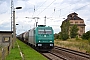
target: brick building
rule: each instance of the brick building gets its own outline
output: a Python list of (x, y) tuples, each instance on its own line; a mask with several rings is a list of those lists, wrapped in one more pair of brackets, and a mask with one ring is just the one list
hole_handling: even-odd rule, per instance
[[(70, 34), (70, 27), (71, 27), (75, 24), (76, 24), (79, 30), (78, 31), (78, 36), (82, 36), (83, 33), (85, 33), (85, 26), (86, 26), (83, 19), (79, 17), (78, 18), (78, 14), (74, 12), (74, 13), (69, 14), (67, 17), (67, 19), (65, 19), (62, 23), (69, 21), (70, 24), (69, 29), (69, 36)], [(61, 30), (62, 32), (62, 27)], [(61, 24), (61, 26), (62, 26), (62, 25)]]

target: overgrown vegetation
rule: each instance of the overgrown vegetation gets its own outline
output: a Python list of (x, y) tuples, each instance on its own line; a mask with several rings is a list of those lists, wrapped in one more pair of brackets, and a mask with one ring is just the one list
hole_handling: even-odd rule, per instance
[[(64, 40), (58, 38), (57, 36), (57, 39), (55, 41), (55, 45), (57, 45), (69, 48), (80, 51), (88, 53), (90, 53), (90, 31), (87, 31), (87, 32), (83, 34), (81, 38), (79, 38), (76, 34), (76, 37), (69, 39), (67, 39), (66, 41), (62, 41)], [(57, 35), (60, 36), (59, 32)]]
[(64, 20), (61, 26), (61, 37), (63, 40), (67, 40), (69, 37), (69, 27), (70, 25), (69, 20), (65, 20), (65, 22)]
[[(77, 25), (70, 26), (68, 20), (67, 22), (63, 22), (61, 28), (61, 32), (60, 32), (56, 34), (55, 34), (54, 38), (55, 36), (55, 45), (58, 45), (63, 47), (72, 49), (84, 52), (89, 53), (90, 53), (90, 31), (88, 31), (81, 36), (81, 37), (82, 38), (78, 37), (78, 33), (77, 33), (79, 29), (78, 30)], [(70, 40), (69, 38), (70, 36)], [(69, 29), (68, 30), (68, 28), (69, 28)], [(70, 34), (70, 35), (69, 36), (69, 34)]]
[(76, 40), (74, 37), (73, 39), (69, 39), (65, 41), (61, 40), (55, 40), (55, 45), (67, 48), (79, 51), (87, 53), (90, 53), (90, 43), (89, 45), (88, 40), (83, 40), (79, 39), (81, 40)]
[(79, 29), (78, 30), (77, 25), (73, 25), (70, 30), (70, 37), (72, 38), (74, 38), (79, 34), (77, 33)]
[[(66, 40), (70, 38), (68, 37), (73, 38), (79, 37), (77, 35), (79, 34), (77, 33), (79, 29), (78, 29), (77, 25), (75, 25), (71, 26), (71, 29), (70, 26), (70, 25), (68, 21), (67, 22), (63, 22), (61, 28), (61, 32), (59, 32), (59, 33), (54, 35), (55, 39), (59, 39)], [(70, 34), (70, 35), (69, 36), (69, 34)]]
[(88, 40), (90, 46), (90, 31), (88, 31), (82, 35), (82, 39), (87, 40)]
[(88, 31), (82, 35), (82, 39), (84, 39), (89, 40), (90, 38), (90, 31)]

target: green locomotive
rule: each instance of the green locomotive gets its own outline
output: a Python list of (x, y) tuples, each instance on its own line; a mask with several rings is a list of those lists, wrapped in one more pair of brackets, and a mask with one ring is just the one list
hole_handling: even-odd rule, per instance
[(48, 25), (48, 27), (44, 25), (38, 25), (38, 27), (36, 27), (28, 31), (28, 34), (25, 34), (28, 36), (25, 36), (29, 39), (28, 40), (27, 42), (32, 45), (36, 47), (34, 48), (36, 48), (41, 51), (50, 51), (54, 46), (54, 32), (51, 26), (50, 28)]

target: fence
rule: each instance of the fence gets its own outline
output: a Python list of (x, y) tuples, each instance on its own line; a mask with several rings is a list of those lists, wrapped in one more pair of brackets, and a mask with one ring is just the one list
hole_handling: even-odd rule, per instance
[(0, 60), (5, 60), (6, 57), (9, 53), (9, 47), (5, 47), (1, 48), (0, 46)]

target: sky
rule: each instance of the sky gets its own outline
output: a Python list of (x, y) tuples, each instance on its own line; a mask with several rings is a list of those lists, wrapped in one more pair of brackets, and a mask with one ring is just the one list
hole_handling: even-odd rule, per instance
[[(47, 26), (51, 26), (53, 28), (54, 32), (55, 33), (59, 33), (61, 30), (60, 25), (61, 27), (62, 21), (64, 21), (63, 17), (64, 18), (66, 19), (67, 17), (67, 15), (72, 14), (70, 13), (76, 12), (80, 18), (84, 19), (84, 22), (86, 26), (85, 27), (85, 32), (89, 31), (90, 29), (90, 22), (89, 24), (90, 20), (90, 0), (13, 0), (13, 6), (14, 6), (13, 10), (15, 9), (15, 19), (15, 23), (18, 24), (20, 24), (16, 26), (16, 33), (19, 34), (29, 30), (33, 28), (34, 26), (35, 28), (35, 21), (38, 21), (38, 25), (43, 25), (45, 24), (44, 20), (45, 22), (45, 15), (46, 17), (46, 24)], [(0, 31), (11, 31), (11, 0), (0, 0)], [(22, 7), (22, 9), (16, 9), (15, 8), (18, 7)], [(34, 17), (38, 17), (40, 19), (33, 19)]]

